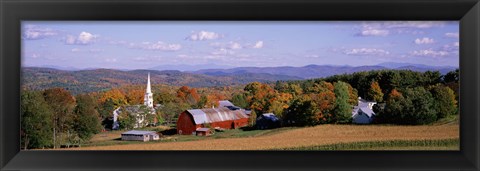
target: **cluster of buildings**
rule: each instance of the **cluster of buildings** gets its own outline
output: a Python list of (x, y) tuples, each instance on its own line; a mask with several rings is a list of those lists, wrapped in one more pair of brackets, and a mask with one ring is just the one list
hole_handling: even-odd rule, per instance
[[(177, 134), (184, 135), (188, 135), (207, 136), (212, 134), (214, 128), (215, 130), (234, 129), (243, 127), (248, 125), (250, 115), (250, 111), (236, 106), (227, 100), (221, 100), (217, 108), (192, 109), (182, 112), (179, 116), (177, 122)], [(127, 112), (139, 116), (135, 125), (134, 128), (140, 128), (154, 123), (148, 123), (145, 119), (145, 114), (140, 116), (138, 113), (145, 112), (148, 114), (155, 115), (155, 111), (161, 106), (160, 104), (154, 105), (153, 102), (153, 94), (151, 90), (150, 79), (150, 74), (148, 74), (147, 85), (146, 91), (144, 97), (144, 105), (135, 105), (120, 107), (113, 111), (114, 121), (112, 129), (118, 129), (119, 127), (118, 116), (123, 112)], [(358, 105), (353, 107), (352, 113), (353, 123), (360, 124), (368, 124), (372, 122), (375, 116), (375, 114), (372, 109), (376, 102), (364, 100), (360, 96), (358, 100)], [(148, 141), (153, 140), (159, 140), (159, 135), (153, 131), (142, 131), (133, 130), (122, 133), (122, 140)], [(255, 127), (258, 129), (268, 129), (280, 127), (281, 123), (280, 119), (273, 113), (266, 113), (257, 117)]]

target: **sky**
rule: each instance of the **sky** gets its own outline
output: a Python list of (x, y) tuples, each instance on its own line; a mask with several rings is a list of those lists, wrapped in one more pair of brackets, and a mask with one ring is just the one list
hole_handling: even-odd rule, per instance
[(216, 65), (232, 67), (254, 66), (259, 67), (322, 65), (348, 65), (352, 66), (373, 65), (386, 62), (400, 62), (438, 66), (459, 66), (459, 21), (291, 21), (22, 21), (22, 66), (57, 66), (81, 69), (90, 68), (134, 69), (146, 69), (162, 65)]

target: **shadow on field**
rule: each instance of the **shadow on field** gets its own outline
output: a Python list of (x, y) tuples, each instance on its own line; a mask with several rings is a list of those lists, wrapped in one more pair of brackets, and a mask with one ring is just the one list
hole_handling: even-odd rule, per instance
[(239, 128), (244, 131), (250, 131), (257, 130), (255, 126), (247, 126)]
[(173, 135), (177, 134), (177, 129), (175, 128), (171, 128), (173, 129), (169, 129), (159, 132), (163, 135)]

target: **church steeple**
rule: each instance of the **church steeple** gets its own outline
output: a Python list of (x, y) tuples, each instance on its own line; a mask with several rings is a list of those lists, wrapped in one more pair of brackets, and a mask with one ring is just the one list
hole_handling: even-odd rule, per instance
[(150, 77), (150, 73), (148, 73), (147, 84), (146, 93), (145, 91), (144, 100), (144, 105), (146, 105), (148, 107), (153, 108), (153, 93), (151, 92)]
[(147, 86), (146, 93), (151, 93), (150, 77), (150, 73), (148, 73)]

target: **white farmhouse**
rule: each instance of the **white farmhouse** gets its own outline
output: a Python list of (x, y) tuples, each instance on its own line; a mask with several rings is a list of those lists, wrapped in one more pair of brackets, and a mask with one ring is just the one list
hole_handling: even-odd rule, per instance
[(364, 100), (360, 96), (358, 99), (358, 105), (353, 107), (352, 113), (352, 117), (353, 121), (351, 122), (358, 124), (367, 124), (372, 123), (375, 116), (375, 114), (373, 110), (373, 105), (377, 104), (377, 102)]

